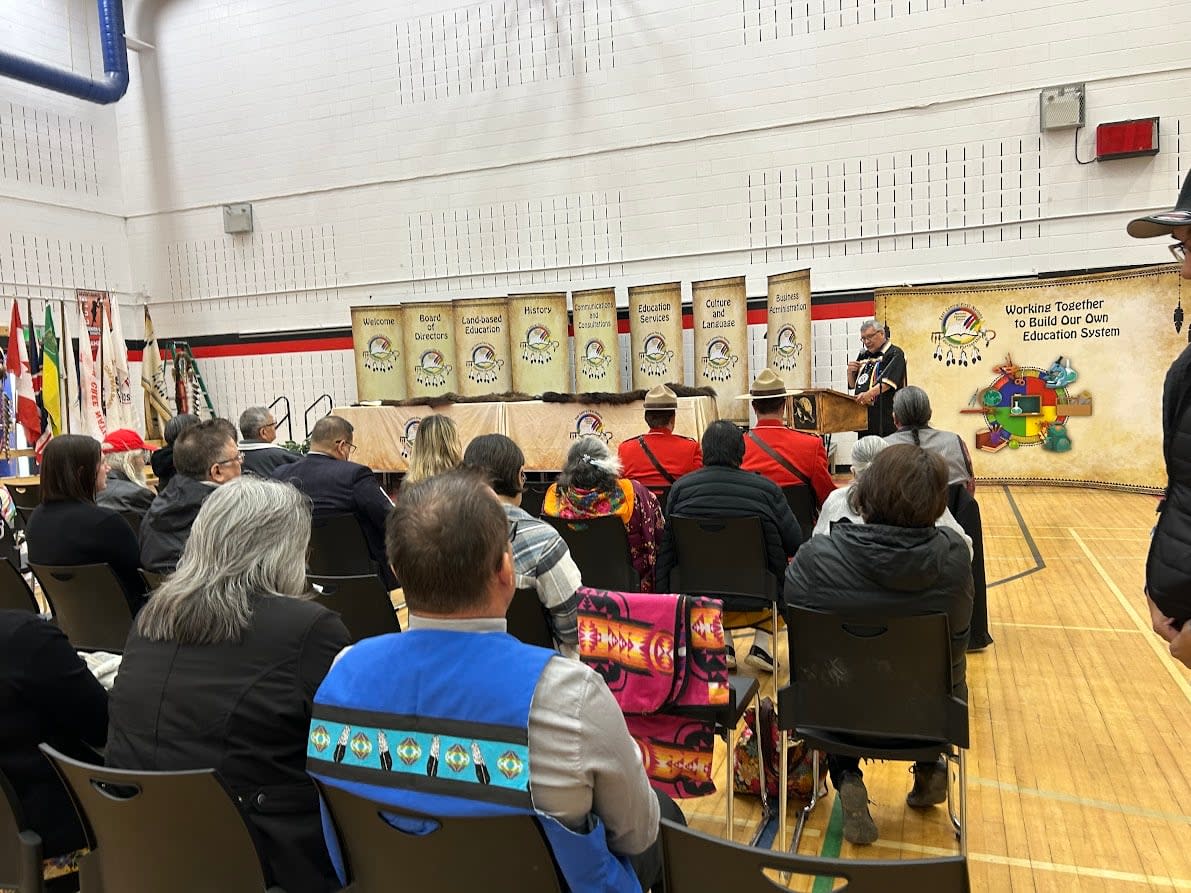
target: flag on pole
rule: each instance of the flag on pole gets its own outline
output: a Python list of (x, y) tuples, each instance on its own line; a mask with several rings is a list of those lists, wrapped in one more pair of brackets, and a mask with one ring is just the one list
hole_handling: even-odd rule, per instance
[(27, 350), (35, 400), (39, 416), (40, 432), (35, 444), (35, 454), (39, 461), (45, 446), (53, 435), (44, 404), (43, 391), (43, 372), (42, 349), (38, 342), (31, 300), (27, 300), (27, 310), (29, 320)]
[(6, 362), (6, 369), (14, 375), (16, 381), (15, 394), (16, 398), (14, 417), (24, 430), (27, 444), (31, 445), (35, 444), (41, 432), (40, 423), (40, 414), (37, 407), (24, 334), (20, 316), (18, 302), (14, 300), (12, 308)]
[(127, 352), (127, 343), (124, 338), (121, 319), (116, 297), (112, 295), (109, 299), (110, 320), (109, 320), (111, 351), (105, 341), (105, 366), (107, 356), (111, 356), (113, 369), (113, 386), (109, 398), (108, 416), (110, 429), (139, 429), (139, 425), (134, 408)]
[(161, 439), (163, 435), (163, 428), (172, 415), (167, 398), (165, 379), (165, 369), (161, 361), (160, 349), (151, 318), (149, 309), (146, 304), (144, 316), (144, 346), (141, 370), (141, 382), (144, 398), (145, 427), (147, 439)]
[(78, 308), (79, 349), (78, 353), (79, 395), (82, 420), (82, 432), (102, 441), (106, 435), (107, 429), (100, 392), (100, 384), (96, 378), (96, 364), (89, 337), (87, 324), (81, 303)]
[(41, 349), (42, 389), (41, 396), (44, 414), (42, 440), (62, 433), (62, 411), (60, 385), (59, 344), (55, 331), (51, 306), (47, 303), (45, 310), (45, 317)]

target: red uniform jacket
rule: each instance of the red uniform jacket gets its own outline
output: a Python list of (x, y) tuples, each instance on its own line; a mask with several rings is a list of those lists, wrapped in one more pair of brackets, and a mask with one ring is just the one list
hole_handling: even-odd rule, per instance
[[(652, 428), (644, 437), (649, 448), (665, 470), (675, 479), (689, 472), (703, 467), (700, 443), (690, 438), (674, 434), (665, 428)], [(637, 437), (633, 437), (621, 443), (618, 453), (622, 468), (622, 476), (639, 482), (651, 490), (657, 491), (669, 488), (674, 483), (664, 477), (645, 453)]]
[[(815, 493), (816, 504), (820, 507), (828, 495), (836, 488), (829, 471), (826, 452), (822, 442), (817, 436), (788, 429), (777, 419), (759, 419), (752, 432), (809, 478)], [(803, 483), (764, 452), (750, 437), (745, 436), (746, 451), (741, 468), (747, 471), (758, 472), (781, 487), (799, 485)]]

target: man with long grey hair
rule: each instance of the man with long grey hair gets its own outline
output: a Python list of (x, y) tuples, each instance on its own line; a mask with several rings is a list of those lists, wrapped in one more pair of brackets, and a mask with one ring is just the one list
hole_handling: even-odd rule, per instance
[(214, 767), (231, 787), (259, 834), (274, 881), (288, 891), (325, 893), (338, 887), (322, 836), (316, 789), (305, 773), (305, 745), (314, 694), (337, 654), (348, 644), (349, 635), (338, 615), (306, 599), (305, 555), (310, 533), (309, 503), (293, 486), (248, 476), (213, 490), (200, 509), (175, 573), (165, 581), (138, 616), (111, 696), (107, 764), (118, 768), (172, 771)]
[(868, 319), (861, 324), (860, 335), (863, 348), (855, 360), (848, 363), (847, 372), (848, 387), (853, 390), (856, 402), (868, 407), (868, 425), (866, 431), (858, 433), (884, 436), (894, 432), (892, 400), (893, 392), (906, 385), (906, 361), (903, 351), (889, 341), (885, 324), (875, 319)]

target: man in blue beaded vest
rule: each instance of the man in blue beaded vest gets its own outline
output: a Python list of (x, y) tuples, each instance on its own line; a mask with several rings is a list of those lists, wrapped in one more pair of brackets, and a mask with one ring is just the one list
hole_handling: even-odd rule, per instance
[[(601, 677), (580, 663), (523, 643), (506, 634), (505, 615), (515, 589), (507, 517), (491, 489), (476, 475), (461, 470), (434, 477), (405, 489), (387, 524), (387, 555), (403, 584), (410, 615), (407, 632), (363, 640), (344, 653), (325, 678), (316, 695), (308, 747), (308, 771), (325, 784), (417, 812), (446, 817), (536, 814), (567, 886), (576, 893), (636, 891), (660, 882), (661, 862), (657, 837), (660, 807), (618, 707)], [(342, 880), (346, 880), (333, 828), (325, 822), (328, 845)]]

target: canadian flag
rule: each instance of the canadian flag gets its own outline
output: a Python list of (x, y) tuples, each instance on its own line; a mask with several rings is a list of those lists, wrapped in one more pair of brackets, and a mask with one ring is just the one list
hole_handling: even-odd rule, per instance
[(24, 430), (27, 445), (35, 444), (41, 434), (40, 411), (37, 405), (27, 352), (26, 342), (20, 317), (18, 302), (13, 301), (6, 360), (6, 369), (15, 376), (16, 386), (15, 390), (16, 398), (15, 417)]

